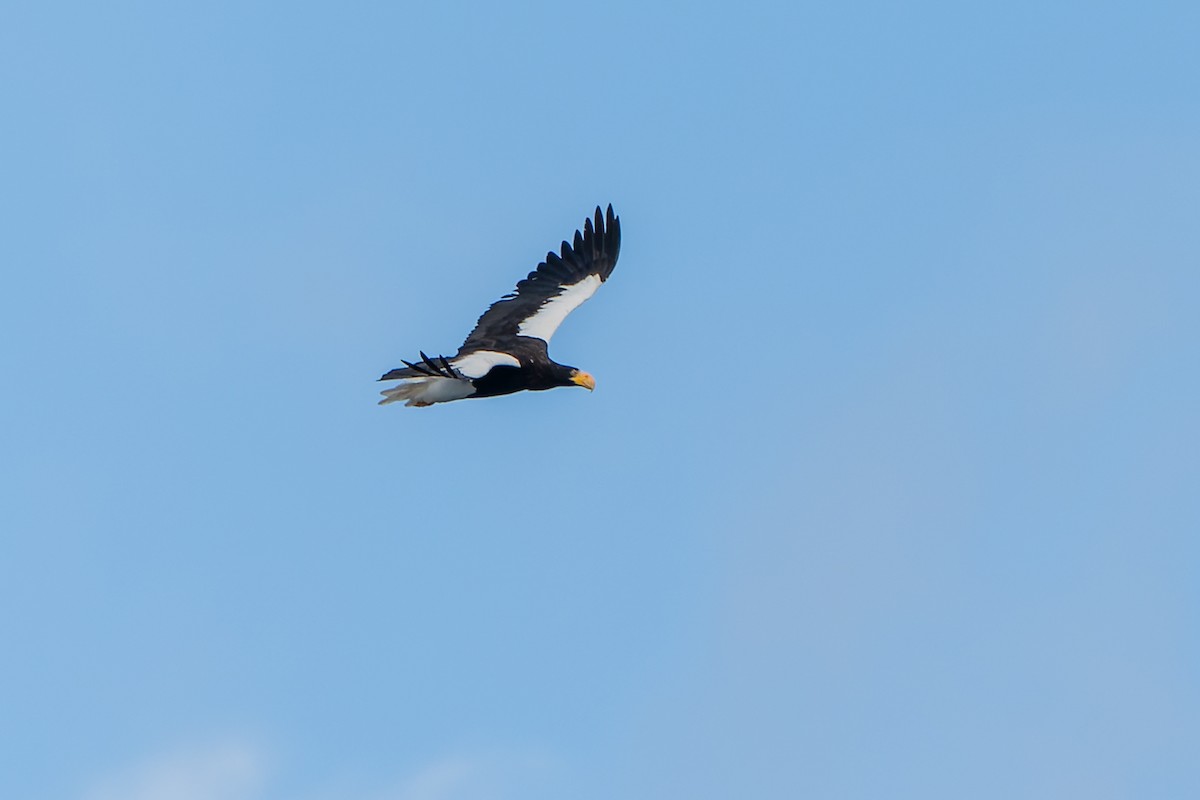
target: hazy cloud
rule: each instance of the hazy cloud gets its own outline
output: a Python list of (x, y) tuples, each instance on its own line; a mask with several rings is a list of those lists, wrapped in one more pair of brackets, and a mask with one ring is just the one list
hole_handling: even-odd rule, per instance
[[(261, 750), (242, 744), (225, 743), (208, 747), (172, 752), (103, 778), (84, 794), (82, 800), (274, 800), (278, 795), (268, 781), (268, 760)], [(525, 753), (479, 755), (452, 755), (430, 762), (379, 791), (338, 791), (337, 800), (495, 800), (528, 796), (531, 782), (541, 783), (549, 769), (549, 759)], [(314, 787), (312, 792), (302, 792), (299, 800), (324, 800), (332, 796), (329, 787)]]
[(255, 800), (260, 797), (266, 775), (266, 761), (259, 751), (246, 745), (225, 743), (217, 746), (180, 751), (150, 759), (136, 766), (103, 779), (85, 793), (84, 800)]

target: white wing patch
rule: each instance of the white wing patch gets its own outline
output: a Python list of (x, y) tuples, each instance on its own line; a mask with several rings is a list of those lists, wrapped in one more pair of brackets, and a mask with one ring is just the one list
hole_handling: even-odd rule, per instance
[(568, 315), (593, 295), (602, 282), (599, 275), (592, 274), (577, 283), (567, 286), (557, 295), (544, 302), (535, 313), (521, 322), (518, 328), (518, 335), (542, 339), (548, 343), (559, 326)]
[(494, 367), (500, 365), (519, 367), (521, 362), (514, 356), (508, 353), (485, 350), (479, 350), (453, 360), (450, 363), (456, 370), (468, 378), (475, 379), (483, 377)]

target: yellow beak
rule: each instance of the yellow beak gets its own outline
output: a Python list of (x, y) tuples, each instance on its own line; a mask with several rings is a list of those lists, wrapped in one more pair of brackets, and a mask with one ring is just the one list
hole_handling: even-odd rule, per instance
[(571, 381), (577, 385), (587, 388), (589, 391), (593, 391), (595, 387), (595, 379), (588, 373), (576, 370), (571, 376)]

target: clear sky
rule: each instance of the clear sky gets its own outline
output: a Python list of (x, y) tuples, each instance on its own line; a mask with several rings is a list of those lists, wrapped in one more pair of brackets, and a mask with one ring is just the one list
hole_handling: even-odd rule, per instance
[[(27, 800), (657, 800), (661, 798), (1187, 798), (1200, 796), (1200, 94), (1200, 4), (1132, 2), (876, 3), (268, 3), (7, 3), (0, 26), (0, 368), (0, 797)], [(419, 351), (452, 353), (481, 312), (603, 203), (622, 215), (624, 244), (614, 277), (559, 330), (551, 354), (596, 375), (596, 392), (568, 389), (420, 409), (377, 406), (377, 376)]]

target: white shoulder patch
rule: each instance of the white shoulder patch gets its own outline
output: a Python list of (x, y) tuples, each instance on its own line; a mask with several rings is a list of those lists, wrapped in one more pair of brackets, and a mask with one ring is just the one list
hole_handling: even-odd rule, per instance
[(449, 363), (458, 371), (468, 378), (475, 379), (485, 376), (493, 367), (501, 365), (519, 367), (521, 362), (511, 354), (497, 351), (479, 350), (453, 360)]
[(561, 292), (543, 303), (535, 313), (521, 322), (518, 328), (518, 335), (542, 339), (548, 343), (555, 332), (565, 318), (569, 314), (592, 296), (602, 282), (599, 275), (592, 274), (577, 283), (564, 287)]

